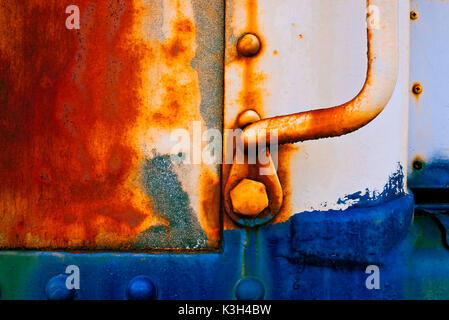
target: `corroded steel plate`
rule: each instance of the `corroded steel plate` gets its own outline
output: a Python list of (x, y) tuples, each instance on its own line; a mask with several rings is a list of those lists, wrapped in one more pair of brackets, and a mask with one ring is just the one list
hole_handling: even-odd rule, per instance
[(81, 0), (75, 1), (80, 10), (80, 29), (66, 29), (68, 1), (52, 0), (1, 0), (0, 8), (0, 248), (88, 250), (216, 249), (220, 239), (220, 165), (176, 165), (170, 159), (170, 133), (175, 129), (192, 130), (194, 120), (203, 128), (221, 128), (223, 107), (223, 40), (224, 6), (222, 1), (128, 0)]

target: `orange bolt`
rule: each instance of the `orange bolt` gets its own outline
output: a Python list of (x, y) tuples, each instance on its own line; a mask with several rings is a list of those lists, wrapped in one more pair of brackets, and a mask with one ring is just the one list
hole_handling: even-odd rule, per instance
[(233, 208), (234, 212), (246, 216), (250, 217), (254, 217), (260, 214), (264, 209), (268, 207), (269, 201), (265, 185), (260, 182), (248, 179), (244, 179), (230, 191), (230, 195)]

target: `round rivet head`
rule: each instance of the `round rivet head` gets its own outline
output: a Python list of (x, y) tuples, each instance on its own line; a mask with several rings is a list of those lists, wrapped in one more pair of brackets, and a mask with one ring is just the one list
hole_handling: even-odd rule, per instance
[(239, 54), (240, 55), (246, 57), (252, 57), (258, 54), (261, 48), (261, 44), (260, 40), (256, 35), (248, 33), (248, 34), (243, 35), (239, 40), (237, 46), (237, 50)]
[(256, 111), (252, 110), (246, 110), (239, 115), (237, 122), (238, 127), (241, 128), (242, 128), (261, 119), (259, 115)]
[(156, 298), (157, 294), (157, 288), (149, 277), (145, 276), (137, 276), (131, 280), (128, 286), (127, 291), (127, 295), (128, 299), (133, 300), (152, 300)]
[(66, 285), (66, 281), (68, 277), (67, 275), (62, 275), (62, 274), (54, 277), (49, 280), (46, 286), (45, 291), (48, 300), (72, 300), (75, 296), (75, 289), (68, 289)]
[(240, 280), (237, 284), (235, 291), (235, 295), (238, 300), (262, 300), (265, 295), (265, 289), (263, 284), (260, 280), (253, 278), (245, 278)]
[(422, 170), (423, 166), (423, 162), (419, 160), (415, 160), (413, 163), (413, 168), (418, 171), (421, 170)]
[(417, 95), (419, 95), (423, 92), (423, 88), (421, 84), (417, 83), (415, 83), (412, 88), (412, 92)]

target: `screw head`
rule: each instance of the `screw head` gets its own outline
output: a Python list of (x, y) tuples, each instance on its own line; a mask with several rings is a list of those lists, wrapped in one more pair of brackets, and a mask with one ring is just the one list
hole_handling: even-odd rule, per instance
[(259, 280), (255, 278), (242, 278), (237, 284), (235, 291), (235, 295), (238, 300), (262, 300), (265, 295), (265, 289), (263, 283)]
[(421, 94), (423, 92), (423, 88), (421, 84), (417, 83), (415, 83), (412, 88), (413, 93), (417, 95)]
[(265, 185), (263, 183), (249, 179), (243, 179), (230, 191), (230, 195), (233, 208), (234, 212), (246, 216), (250, 217), (254, 217), (260, 214), (264, 209), (268, 207), (269, 201)]
[(413, 20), (417, 20), (419, 16), (419, 14), (415, 11), (411, 11), (410, 14), (410, 19)]
[(419, 171), (420, 170), (423, 168), (423, 162), (419, 160), (415, 160), (413, 163), (413, 167), (414, 169)]
[(245, 57), (252, 57), (258, 54), (261, 48), (261, 44), (260, 40), (255, 34), (247, 33), (242, 36), (239, 40), (237, 46), (237, 50), (239, 54)]
[(49, 300), (72, 300), (75, 296), (75, 289), (68, 289), (66, 285), (66, 281), (69, 276), (61, 274), (50, 279), (47, 284), (45, 290), (46, 295)]
[(144, 276), (137, 276), (131, 280), (128, 286), (127, 291), (127, 295), (128, 299), (133, 300), (154, 300), (157, 295), (157, 289), (150, 277)]

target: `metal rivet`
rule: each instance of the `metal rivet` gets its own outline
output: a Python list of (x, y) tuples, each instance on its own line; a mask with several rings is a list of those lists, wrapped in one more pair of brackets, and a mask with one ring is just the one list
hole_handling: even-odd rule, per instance
[(261, 48), (261, 43), (259, 39), (256, 35), (248, 33), (248, 34), (243, 35), (239, 40), (237, 46), (237, 50), (239, 54), (245, 57), (252, 57), (258, 54)]
[(413, 167), (414, 169), (419, 171), (420, 170), (423, 168), (423, 162), (419, 160), (415, 160), (413, 163)]
[(150, 277), (144, 276), (137, 276), (131, 280), (128, 286), (127, 291), (127, 298), (131, 300), (152, 300), (156, 298), (157, 294), (157, 289)]
[(260, 120), (261, 119), (259, 115), (256, 111), (252, 110), (246, 110), (239, 115), (237, 122), (237, 124), (239, 128), (243, 128), (248, 125), (255, 122)]
[(410, 14), (410, 19), (413, 20), (417, 20), (419, 16), (417, 12), (415, 11), (411, 11)]
[(238, 300), (262, 300), (265, 295), (265, 289), (263, 284), (260, 280), (253, 278), (244, 278), (239, 281), (235, 289), (235, 295)]
[(66, 281), (68, 277), (67, 275), (62, 275), (62, 274), (54, 277), (49, 280), (46, 286), (45, 291), (46, 295), (49, 300), (72, 300), (75, 296), (75, 289), (68, 289), (66, 285)]
[(417, 95), (421, 94), (423, 91), (422, 85), (418, 83), (415, 83), (412, 88), (412, 92)]

